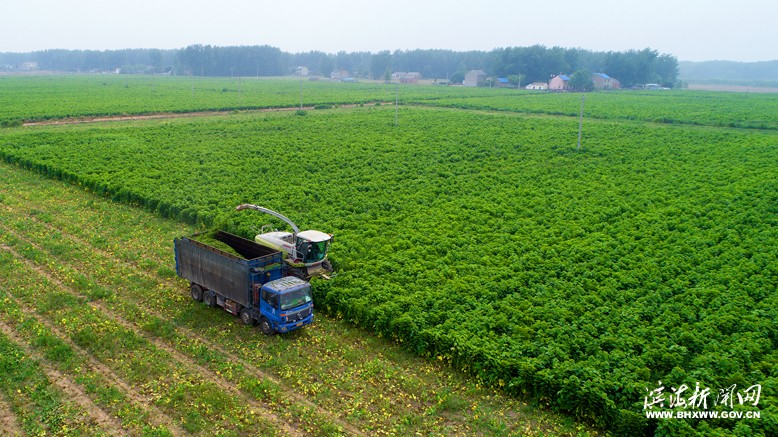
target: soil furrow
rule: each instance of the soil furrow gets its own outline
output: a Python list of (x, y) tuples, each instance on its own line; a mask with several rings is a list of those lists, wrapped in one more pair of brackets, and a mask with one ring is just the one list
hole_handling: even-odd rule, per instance
[[(277, 378), (256, 366), (228, 351), (217, 344), (187, 328), (176, 324), (176, 328), (188, 337), (197, 339), (210, 349), (215, 350), (227, 357), (233, 362), (239, 364), (252, 373), (279, 386), (286, 385)], [(327, 410), (295, 392), (283, 393), (296, 403), (304, 405), (316, 411), (325, 417), (329, 417), (336, 424), (340, 426), (351, 435), (365, 435), (361, 431), (349, 423), (337, 417), (337, 414)], [(59, 232), (76, 244), (87, 247), (104, 257), (113, 257), (116, 256), (93, 246), (89, 243), (69, 233), (65, 230), (31, 217), (31, 219), (50, 230)], [(116, 260), (119, 264), (147, 278), (172, 287), (176, 286), (175, 281), (161, 279), (151, 274), (134, 263), (128, 261)]]
[[(61, 340), (87, 361), (92, 370), (101, 375), (114, 385), (119, 387), (128, 398), (135, 403), (142, 406), (149, 415), (150, 420), (153, 424), (165, 426), (174, 436), (185, 435), (184, 430), (174, 423), (171, 418), (160, 411), (153, 403), (152, 399), (138, 392), (120, 378), (109, 368), (100, 362), (79, 346), (72, 341), (67, 335), (63, 333), (53, 324), (44, 318), (32, 313), (31, 316), (39, 323), (45, 326)], [(8, 294), (8, 297), (21, 308), (24, 305), (14, 296)], [(0, 245), (4, 249), (8, 248)]]
[(15, 414), (10, 406), (4, 397), (0, 396), (0, 435), (7, 436), (20, 436), (25, 435), (19, 425)]
[[(99, 311), (102, 315), (133, 333), (139, 337), (144, 339), (159, 349), (167, 353), (186, 368), (224, 390), (239, 396), (248, 402), (265, 419), (274, 424), (287, 435), (302, 435), (301, 432), (280, 418), (265, 406), (244, 394), (230, 382), (221, 377), (215, 377), (214, 372), (193, 361), (170, 346), (164, 344), (159, 340), (143, 333), (134, 325), (115, 314), (103, 304), (93, 301), (86, 304)], [(32, 261), (26, 258), (7, 245), (0, 245), (0, 248), (9, 252), (27, 266), (46, 278), (63, 290), (67, 290), (71, 294), (75, 296), (87, 297), (64, 283), (43, 269)], [(39, 250), (44, 250), (37, 245), (12, 231), (7, 231), (14, 237), (29, 244)]]
[(37, 361), (51, 383), (55, 384), (66, 395), (67, 399), (73, 401), (82, 407), (96, 421), (100, 428), (112, 434), (128, 435), (122, 427), (120, 421), (103, 410), (92, 401), (90, 397), (64, 375), (54, 368), (41, 356), (35, 351), (9, 326), (4, 322), (0, 320), (0, 331), (14, 342), (29, 356)]

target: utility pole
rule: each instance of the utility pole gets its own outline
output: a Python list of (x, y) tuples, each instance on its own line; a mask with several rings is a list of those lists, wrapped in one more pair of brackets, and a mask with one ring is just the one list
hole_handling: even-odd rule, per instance
[(584, 107), (584, 101), (585, 95), (582, 91), (581, 107), (580, 111), (579, 124), (578, 141), (577, 146), (577, 150), (580, 150), (581, 145), (582, 131), (582, 123)]
[(398, 113), (399, 95), (399, 78), (396, 84), (396, 93), (395, 112), (395, 127), (399, 126), (398, 125)]

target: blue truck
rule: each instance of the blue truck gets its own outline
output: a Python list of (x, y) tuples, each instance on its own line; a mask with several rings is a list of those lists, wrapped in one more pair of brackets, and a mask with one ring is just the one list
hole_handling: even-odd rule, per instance
[(174, 239), (176, 271), (179, 276), (189, 281), (191, 297), (196, 301), (201, 301), (212, 307), (219, 306), (239, 318), (246, 325), (257, 325), (265, 335), (287, 332), (312, 323), (314, 318), (311, 287), (308, 282), (293, 276), (284, 276), (283, 254), (244, 238), (222, 231), (217, 231), (212, 237), (233, 249), (234, 254), (197, 240), (207, 240), (204, 233)]

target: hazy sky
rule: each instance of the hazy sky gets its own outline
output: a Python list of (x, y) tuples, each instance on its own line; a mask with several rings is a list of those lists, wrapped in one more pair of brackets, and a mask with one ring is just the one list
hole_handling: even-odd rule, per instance
[(122, 1), (100, 0), (2, 0), (0, 11), (0, 52), (23, 52), (57, 48), (71, 49), (180, 48), (193, 44), (230, 45), (271, 45), (288, 52), (318, 50), (330, 53), (336, 52), (426, 49), (489, 50), (498, 47), (535, 45), (574, 47), (602, 51), (650, 48), (674, 55), (681, 61), (724, 60), (747, 61), (778, 60), (778, 0), (655, 0), (638, 2), (609, 0), (488, 0), (484, 1), (428, 0), (357, 1), (353, 0), (220, 0), (146, 0)]

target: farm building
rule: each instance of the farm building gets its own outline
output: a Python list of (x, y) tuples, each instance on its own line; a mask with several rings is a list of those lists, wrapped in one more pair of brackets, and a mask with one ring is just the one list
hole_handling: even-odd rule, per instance
[(502, 77), (504, 78), (498, 78), (496, 79), (496, 83), (497, 87), (504, 88), (514, 87), (513, 86), (510, 82), (509, 79)]
[(308, 76), (309, 74), (309, 70), (307, 67), (303, 66), (297, 66), (295, 70), (295, 75), (298, 76)]
[(527, 90), (548, 90), (548, 84), (544, 82), (534, 82), (530, 84), (529, 84), (524, 88)]
[(569, 83), (570, 79), (567, 75), (560, 74), (560, 75), (553, 77), (550, 81), (548, 85), (548, 89), (557, 91), (568, 90), (569, 88)]
[(392, 74), (392, 80), (395, 80), (401, 83), (418, 83), (421, 78), (421, 73), (417, 72), (396, 72)]
[(486, 73), (482, 70), (470, 70), (465, 76), (463, 83), (464, 86), (468, 86), (475, 87), (480, 85), (486, 82), (487, 77)]
[(343, 81), (346, 79), (351, 77), (351, 76), (348, 71), (344, 70), (334, 70), (331, 74), (330, 76), (331, 80), (339, 81)]
[(620, 82), (604, 73), (592, 73), (592, 79), (594, 83), (595, 89), (620, 89)]

